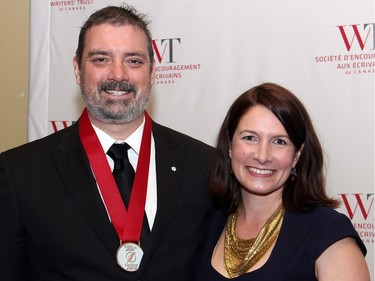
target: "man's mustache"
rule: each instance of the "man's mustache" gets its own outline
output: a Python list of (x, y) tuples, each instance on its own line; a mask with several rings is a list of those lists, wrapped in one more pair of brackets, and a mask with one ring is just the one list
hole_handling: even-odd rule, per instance
[(122, 82), (118, 82), (113, 81), (109, 82), (103, 82), (98, 85), (98, 91), (118, 91), (133, 92), (135, 93), (136, 91), (135, 86), (132, 84)]

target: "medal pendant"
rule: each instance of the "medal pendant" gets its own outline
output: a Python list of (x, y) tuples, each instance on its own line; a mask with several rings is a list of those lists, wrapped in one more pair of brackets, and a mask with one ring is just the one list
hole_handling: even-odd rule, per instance
[(131, 272), (137, 271), (140, 265), (143, 255), (143, 251), (140, 246), (136, 244), (131, 242), (128, 242), (123, 244), (118, 248), (116, 256), (117, 260), (117, 262), (121, 268), (122, 268), (126, 271)]

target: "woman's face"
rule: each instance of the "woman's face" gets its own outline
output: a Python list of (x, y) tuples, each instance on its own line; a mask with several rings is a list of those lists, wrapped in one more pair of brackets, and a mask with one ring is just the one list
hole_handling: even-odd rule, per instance
[(285, 129), (281, 123), (273, 113), (263, 105), (255, 105), (248, 110), (242, 117), (234, 133), (229, 153), (231, 160), (232, 171), (242, 186), (244, 191), (250, 194), (265, 196), (276, 192), (280, 194), (287, 180), (291, 173), (292, 168), (296, 165), (300, 155), (300, 151), (297, 152)]

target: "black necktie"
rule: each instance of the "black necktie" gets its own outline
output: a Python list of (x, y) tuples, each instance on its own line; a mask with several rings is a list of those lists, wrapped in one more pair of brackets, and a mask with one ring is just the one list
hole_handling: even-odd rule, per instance
[(107, 153), (113, 160), (114, 164), (113, 175), (126, 208), (128, 208), (129, 201), (135, 174), (134, 170), (132, 166), (129, 161), (128, 155), (128, 151), (131, 147), (126, 143), (120, 144), (114, 143), (110, 148)]
[[(113, 175), (120, 192), (122, 198), (127, 209), (128, 207), (132, 187), (135, 175), (134, 169), (129, 161), (128, 154), (128, 150), (132, 148), (126, 143), (120, 144), (114, 143), (110, 148), (107, 153), (113, 160), (114, 164)], [(150, 231), (146, 214), (145, 213), (143, 221), (141, 237), (141, 244), (144, 246), (148, 238)]]

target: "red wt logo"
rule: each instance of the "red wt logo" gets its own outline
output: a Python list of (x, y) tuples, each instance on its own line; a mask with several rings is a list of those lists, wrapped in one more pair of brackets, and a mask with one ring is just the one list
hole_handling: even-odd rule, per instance
[(154, 52), (155, 55), (159, 63), (161, 63), (165, 60), (169, 63), (174, 63), (174, 55), (175, 41), (176, 41), (181, 44), (181, 39), (179, 38), (171, 38), (167, 39), (161, 39), (160, 42), (160, 46), (158, 40), (159, 39), (156, 39), (152, 40), (152, 44)]
[[(347, 25), (336, 26), (338, 27), (343, 40), (346, 47), (347, 51), (350, 51), (353, 46), (355, 40), (357, 41), (361, 50), (363, 51), (366, 45), (370, 42), (369, 40), (372, 36), (372, 48), (368, 48), (374, 51), (375, 47), (375, 23), (368, 23), (363, 25), (357, 24), (346, 26)], [(360, 29), (361, 30), (362, 29), (363, 34), (361, 35)]]
[[(349, 218), (352, 220), (355, 215), (358, 211), (359, 210), (362, 215), (363, 219), (366, 220), (371, 212), (371, 208), (373, 207), (374, 199), (374, 193), (364, 194), (358, 193), (355, 193), (351, 194), (339, 194), (342, 198), (345, 207), (348, 213)], [(364, 206), (366, 205), (367, 207)]]

